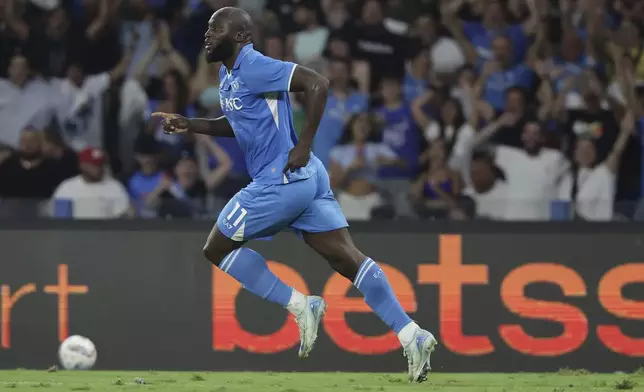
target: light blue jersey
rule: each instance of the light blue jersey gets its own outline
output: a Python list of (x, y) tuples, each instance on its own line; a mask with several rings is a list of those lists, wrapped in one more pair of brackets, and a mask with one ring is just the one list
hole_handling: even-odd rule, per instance
[(297, 139), (293, 123), (291, 106), (288, 92), (296, 64), (272, 59), (253, 49), (254, 45), (250, 44), (242, 48), (231, 72), (222, 65), (220, 72), (220, 101), (222, 110), (232, 127), (239, 145), (244, 153), (247, 170), (253, 181), (259, 184), (283, 184), (308, 178), (315, 174), (315, 166), (312, 161), (305, 167), (291, 173), (284, 174), (283, 170), (286, 165), (289, 151), (296, 145)]
[(236, 138), (243, 153), (247, 169), (253, 181), (233, 197), (220, 213), (217, 224), (223, 234), (236, 241), (242, 241), (271, 236), (286, 228), (292, 228), (299, 232), (325, 232), (349, 226), (330, 188), (329, 177), (320, 160), (312, 154), (308, 164), (292, 173), (283, 171), (287, 163), (289, 152), (297, 143), (288, 91), (297, 65), (269, 58), (254, 50), (250, 44), (242, 48), (231, 71), (222, 65), (220, 72), (220, 99), (223, 112), (233, 129)]

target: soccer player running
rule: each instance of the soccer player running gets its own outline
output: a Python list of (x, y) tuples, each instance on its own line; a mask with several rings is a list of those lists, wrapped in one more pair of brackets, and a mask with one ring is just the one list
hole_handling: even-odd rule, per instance
[[(294, 315), (300, 330), (299, 357), (306, 358), (312, 350), (326, 305), (321, 297), (306, 296), (284, 283), (270, 271), (263, 256), (243, 245), (250, 240), (273, 235), (287, 228), (293, 228), (308, 245), (328, 261), (332, 268), (351, 281), (363, 294), (368, 305), (397, 334), (408, 360), (408, 377), (410, 382), (423, 382), (430, 369), (430, 356), (438, 342), (431, 333), (420, 328), (403, 310), (381, 268), (356, 248), (348, 232), (348, 224), (330, 188), (329, 177), (320, 160), (311, 153), (311, 146), (325, 108), (329, 84), (327, 79), (306, 67), (266, 57), (253, 48), (251, 32), (253, 27), (250, 16), (240, 8), (226, 7), (215, 12), (210, 19), (205, 37), (205, 49), (208, 63), (223, 62), (220, 72), (220, 100), (224, 116), (214, 119), (189, 119), (176, 114), (154, 113), (153, 117), (162, 117), (162, 125), (166, 133), (192, 133), (223, 137), (235, 137), (244, 153), (246, 165), (253, 180), (250, 185), (238, 192), (223, 209), (202, 250), (206, 258), (241, 283), (243, 287), (256, 295), (281, 305)], [(306, 121), (299, 140), (294, 131), (289, 92), (304, 92), (306, 100)]]

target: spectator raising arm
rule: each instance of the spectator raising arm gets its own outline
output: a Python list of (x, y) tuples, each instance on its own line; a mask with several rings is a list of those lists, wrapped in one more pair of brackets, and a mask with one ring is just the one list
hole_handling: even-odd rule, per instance
[(635, 117), (632, 111), (628, 111), (624, 116), (621, 122), (621, 129), (617, 139), (609, 155), (605, 160), (605, 164), (613, 174), (617, 174), (620, 164), (622, 156), (635, 130)]
[(232, 161), (226, 151), (220, 147), (212, 137), (205, 135), (198, 135), (197, 141), (207, 150), (207, 153), (215, 158), (218, 166), (203, 175), (207, 189), (212, 190), (216, 189), (226, 178), (232, 169)]
[(162, 69), (166, 70), (175, 69), (180, 72), (187, 81), (191, 75), (191, 68), (187, 60), (173, 47), (171, 38), (170, 29), (166, 23), (160, 23), (158, 27), (157, 34), (158, 48), (162, 63)]
[[(529, 11), (529, 17), (522, 25), (523, 32), (527, 35), (533, 35), (538, 33), (540, 25), (540, 11), (537, 5), (537, 0), (525, 0)], [(538, 0), (543, 6), (544, 1)]]
[(453, 1), (449, 0), (442, 0), (441, 2), (440, 11), (442, 15), (444, 25), (452, 35), (464, 52), (466, 59), (469, 64), (476, 65), (478, 61), (479, 57), (475, 49), (464, 33), (462, 23), (458, 17), (458, 13), (464, 4), (464, 0), (457, 0)]
[(509, 112), (506, 112), (500, 116), (497, 120), (493, 121), (477, 133), (476, 137), (472, 146), (474, 148), (478, 146), (482, 145), (492, 138), (502, 127), (507, 126), (511, 126), (515, 124), (517, 120), (514, 114)]
[(433, 119), (425, 112), (424, 107), (429, 103), (435, 93), (431, 90), (418, 97), (412, 101), (411, 109), (414, 120), (420, 129), (423, 130), (432, 123)]
[(5, 20), (10, 29), (16, 34), (21, 41), (26, 41), (30, 36), (31, 28), (21, 17), (16, 14), (16, 0), (7, 0), (5, 4)]
[(109, 15), (109, 0), (99, 0), (98, 8), (99, 7), (97, 16), (93, 20), (88, 27), (86, 31), (86, 37), (90, 40), (94, 40), (100, 33), (105, 27), (108, 21)]
[(159, 43), (157, 39), (155, 39), (148, 50), (140, 59), (136, 65), (134, 72), (134, 76), (137, 81), (144, 87), (149, 84), (149, 68), (153, 61), (159, 49)]

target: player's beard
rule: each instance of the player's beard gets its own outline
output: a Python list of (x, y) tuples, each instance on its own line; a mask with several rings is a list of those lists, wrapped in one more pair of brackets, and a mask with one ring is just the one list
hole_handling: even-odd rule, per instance
[(222, 40), (216, 47), (212, 47), (211, 51), (207, 54), (207, 61), (210, 63), (220, 62), (228, 59), (233, 56), (235, 46), (234, 41), (230, 40)]

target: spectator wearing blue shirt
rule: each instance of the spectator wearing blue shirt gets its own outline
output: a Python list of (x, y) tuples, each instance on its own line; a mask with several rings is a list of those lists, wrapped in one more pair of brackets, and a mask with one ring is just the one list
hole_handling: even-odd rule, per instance
[(152, 205), (153, 199), (151, 196), (167, 175), (159, 168), (158, 156), (160, 150), (158, 144), (155, 140), (143, 137), (140, 137), (135, 146), (135, 152), (136, 158), (139, 168), (130, 178), (127, 186), (129, 194), (136, 211), (137, 216), (145, 218), (152, 218), (156, 217), (156, 212)]
[(496, 115), (500, 114), (505, 108), (506, 91), (512, 87), (519, 87), (528, 90), (532, 88), (535, 79), (533, 71), (525, 64), (512, 65), (512, 48), (510, 39), (503, 36), (498, 36), (493, 41), (493, 46), (494, 58), (484, 63), (479, 63), (479, 77), (476, 88), (481, 99), (477, 105), (479, 111), (483, 118), (489, 120)]
[(530, 44), (530, 37), (536, 33), (539, 22), (539, 15), (536, 9), (535, 0), (528, 0), (527, 3), (530, 13), (528, 20), (521, 24), (509, 24), (505, 18), (503, 6), (500, 1), (496, 0), (489, 1), (486, 5), (483, 12), (483, 20), (479, 22), (461, 22), (457, 15), (465, 1), (457, 0), (453, 2), (446, 2), (441, 8), (441, 12), (444, 17), (444, 22), (446, 26), (467, 52), (468, 59), (472, 64), (479, 60), (487, 61), (494, 58), (493, 42), (497, 36), (507, 36), (510, 40), (512, 57), (511, 61), (513, 65), (522, 61)]
[(405, 101), (411, 103), (413, 100), (429, 91), (429, 72), (430, 68), (429, 56), (429, 52), (422, 47), (419, 47), (414, 49), (411, 55), (410, 67), (406, 73), (403, 82), (403, 90)]
[(380, 173), (382, 178), (414, 178), (418, 172), (419, 157), (421, 152), (421, 144), (423, 139), (414, 120), (410, 104), (403, 101), (401, 82), (400, 78), (393, 76), (386, 76), (381, 83), (381, 94), (383, 105), (376, 111), (383, 121), (382, 141), (394, 151), (399, 158), (405, 162), (405, 167), (391, 167), (383, 168)]
[(330, 179), (332, 188), (337, 192), (338, 201), (349, 220), (370, 220), (372, 209), (384, 204), (379, 189), (380, 183), (378, 173), (378, 169), (384, 166), (398, 165), (400, 163), (394, 151), (384, 143), (377, 141), (378, 137), (376, 129), (378, 120), (374, 116), (367, 113), (362, 113), (353, 116), (349, 121), (343, 134), (340, 144), (332, 149), (330, 156)]
[(585, 43), (578, 34), (576, 30), (564, 30), (562, 41), (560, 47), (560, 52), (558, 56), (553, 57), (548, 76), (553, 83), (556, 91), (560, 92), (566, 79), (570, 77), (576, 77), (580, 75), (585, 71), (595, 69), (598, 65), (594, 58), (584, 48)]
[[(150, 100), (148, 104), (148, 109), (149, 113), (157, 112), (176, 113), (190, 117), (194, 117), (196, 113), (193, 106), (188, 104), (189, 96), (189, 89), (187, 84), (181, 73), (175, 70), (171, 70), (163, 75), (163, 93), (164, 99), (160, 101), (154, 100)], [(181, 152), (187, 149), (192, 149), (193, 140), (188, 140), (189, 136), (179, 135), (169, 135), (164, 133), (159, 120), (155, 118), (150, 118), (146, 128), (146, 133), (154, 138), (158, 142), (162, 152), (162, 165), (167, 166), (169, 169), (180, 158)]]
[(343, 133), (343, 130), (349, 118), (353, 115), (367, 110), (368, 102), (367, 97), (353, 88), (351, 84), (350, 76), (351, 66), (349, 62), (343, 59), (332, 59), (329, 65), (329, 73), (330, 87), (326, 107), (319, 129), (314, 138), (313, 151), (316, 156), (320, 159), (327, 168), (329, 167), (329, 155), (331, 151), (337, 144)]

